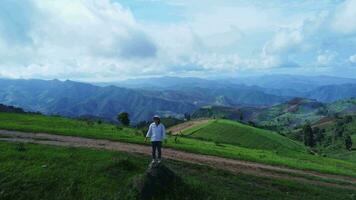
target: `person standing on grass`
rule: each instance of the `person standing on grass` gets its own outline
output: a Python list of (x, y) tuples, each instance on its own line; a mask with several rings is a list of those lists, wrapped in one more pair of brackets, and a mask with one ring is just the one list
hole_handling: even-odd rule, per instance
[[(147, 133), (145, 138), (145, 142), (147, 142), (147, 138), (150, 138), (152, 146), (152, 163), (156, 163), (154, 162), (160, 163), (161, 161), (161, 152), (162, 142), (165, 138), (166, 136), (165, 127), (160, 121), (160, 117), (157, 115), (156, 114), (153, 118), (154, 121), (151, 125), (150, 123), (149, 129)], [(156, 156), (156, 151), (158, 155)]]

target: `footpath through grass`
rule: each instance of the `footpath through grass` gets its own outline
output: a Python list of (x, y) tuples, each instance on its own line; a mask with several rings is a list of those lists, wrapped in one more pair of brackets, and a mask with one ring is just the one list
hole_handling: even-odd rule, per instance
[[(68, 200), (75, 199), (134, 199), (137, 194), (133, 182), (144, 173), (149, 161), (148, 157), (117, 152), (79, 148), (66, 148), (41, 145), (0, 142), (0, 200), (17, 200), (48, 199), (59, 200), (64, 199)], [(189, 164), (173, 161), (165, 161), (166, 165), (182, 178), (184, 184), (177, 187), (168, 194), (164, 194), (164, 199), (267, 199), (352, 199), (356, 191), (318, 186), (289, 181), (244, 175), (233, 175), (227, 172), (216, 170), (208, 167)]]
[[(346, 161), (311, 155), (305, 152), (293, 151), (287, 151), (264, 149), (257, 149), (242, 147), (231, 144), (217, 143), (188, 138), (179, 138), (177, 142), (171, 136), (165, 146), (167, 147), (195, 153), (218, 156), (228, 158), (252, 161), (269, 164), (286, 166), (291, 168), (312, 170), (327, 173), (338, 174), (356, 177), (356, 164)], [(113, 140), (134, 143), (143, 144), (143, 138), (142, 133), (138, 130), (127, 128), (118, 128), (113, 125), (107, 124), (90, 124), (84, 121), (75, 120), (59, 117), (52, 117), (37, 115), (22, 114), (0, 113), (0, 129), (17, 130), (27, 132), (40, 132), (64, 135), (78, 136), (82, 137)]]

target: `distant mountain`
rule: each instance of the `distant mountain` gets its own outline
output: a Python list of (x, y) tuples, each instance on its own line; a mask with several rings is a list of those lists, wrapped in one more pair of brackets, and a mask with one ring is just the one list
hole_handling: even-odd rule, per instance
[(120, 112), (126, 111), (130, 113), (131, 117), (134, 122), (150, 119), (153, 114), (170, 115), (175, 116), (186, 112), (190, 112), (197, 108), (195, 105), (182, 102), (168, 100), (156, 97), (148, 96), (134, 90), (111, 86), (107, 87), (100, 87), (87, 84), (70, 81), (61, 81), (55, 80), (51, 81), (37, 80), (0, 80), (0, 102), (5, 104), (19, 106), (29, 111), (39, 111), (45, 114), (55, 114), (73, 117), (86, 116), (86, 115), (103, 117), (109, 119), (115, 119), (116, 115)]
[(315, 89), (307, 93), (306, 93), (305, 97), (315, 99), (319, 101), (326, 102), (332, 102), (338, 100), (345, 99), (353, 97), (356, 97), (356, 84), (343, 84), (339, 85), (332, 85), (322, 86)]
[(173, 77), (167, 76), (165, 77), (148, 78), (134, 79), (130, 79), (122, 81), (117, 82), (101, 83), (92, 83), (101, 86), (106, 86), (111, 85), (128, 88), (137, 88), (154, 90), (169, 89), (178, 89), (190, 87), (198, 87), (207, 88), (214, 87), (221, 84), (222, 83), (214, 80), (210, 80), (192, 77)]
[(329, 85), (338, 85), (350, 83), (356, 84), (356, 79), (338, 77), (328, 76), (310, 76), (290, 75), (282, 74), (280, 75), (270, 75), (250, 77), (245, 77), (230, 79), (230, 82), (233, 83), (238, 84), (253, 85), (269, 89), (286, 90), (284, 89), (292, 90), (303, 93), (308, 92), (319, 87)]
[(152, 115), (156, 113), (165, 116), (181, 117), (186, 113), (190, 113), (202, 106), (210, 105), (229, 106), (251, 105), (252, 106), (264, 106), (273, 105), (285, 101), (286, 98), (268, 94), (253, 87), (238, 86), (236, 85), (223, 87), (221, 86), (215, 86), (211, 88), (202, 88), (195, 86), (183, 85), (181, 89), (177, 90), (167, 90), (132, 89), (110, 86), (101, 87), (79, 82), (53, 80), (49, 81), (39, 80), (16, 80), (0, 79), (0, 103), (11, 105), (19, 106), (28, 111), (38, 111), (45, 114), (55, 114), (73, 117), (87, 116), (100, 117), (110, 120), (114, 120), (117, 114), (124, 111), (129, 112), (133, 122), (137, 122), (150, 119)]
[[(192, 113), (202, 107), (207, 106), (240, 108), (253, 107), (258, 110), (280, 104), (296, 97), (312, 99), (322, 102), (329, 102), (356, 96), (355, 84), (352, 83), (331, 85), (315, 86), (321, 84), (322, 80), (334, 79), (334, 83), (341, 83), (347, 81), (353, 81), (353, 79), (333, 78), (328, 77), (316, 78), (317, 80), (306, 82), (312, 84), (311, 88), (316, 88), (306, 91), (300, 91), (299, 85), (289, 90), (287, 82), (285, 88), (281, 87), (277, 88), (267, 88), (254, 85), (246, 85), (233, 82), (230, 80), (209, 80), (194, 78), (163, 77), (159, 78), (131, 80), (119, 84), (124, 85), (131, 85), (126, 88), (111, 85), (105, 86), (99, 86), (80, 82), (52, 80), (51, 81), (37, 80), (18, 80), (0, 79), (0, 103), (21, 107), (28, 111), (38, 111), (45, 114), (56, 114), (73, 117), (87, 116), (104, 118), (110, 120), (115, 120), (117, 114), (124, 111), (129, 112), (133, 122), (138, 122), (144, 120), (149, 120), (153, 114), (159, 114), (165, 116), (181, 117), (186, 113)], [(248, 109), (245, 113), (247, 119), (253, 119), (255, 113)], [(293, 80), (299, 80), (297, 77)], [(304, 87), (310, 87), (305, 84)]]
[(21, 108), (12, 106), (8, 106), (6, 105), (0, 104), (0, 112), (15, 113), (25, 113), (25, 111)]
[(204, 88), (192, 86), (181, 89), (157, 90), (139, 90), (144, 94), (148, 96), (158, 96), (165, 99), (191, 103), (200, 107), (209, 105), (224, 106), (258, 106), (256, 107), (264, 106), (268, 106), (280, 103), (286, 101), (288, 97), (279, 96), (275, 95), (267, 94), (259, 89), (254, 87), (242, 86), (232, 85), (234, 86), (218, 87)]
[[(309, 98), (324, 102), (329, 102), (346, 98), (356, 97), (356, 92), (354, 92), (354, 87), (350, 86), (356, 84), (356, 79), (328, 76), (309, 76), (287, 75), (264, 75), (266, 76), (244, 77), (240, 77), (227, 79), (209, 80), (199, 78), (187, 77), (164, 77), (156, 78), (132, 79), (114, 83), (98, 84), (101, 85), (113, 85), (130, 88), (160, 91), (173, 91), (176, 93), (177, 91), (185, 93), (186, 89), (197, 88), (201, 88), (211, 90), (223, 90), (227, 89), (234, 92), (233, 93), (239, 92), (246, 93), (246, 91), (250, 91), (251, 93), (258, 92), (279, 97), (283, 97), (283, 100), (290, 99), (296, 97)], [(251, 102), (250, 105), (262, 105), (260, 104), (270, 105), (274, 103), (269, 102), (265, 103), (260, 99), (256, 99), (264, 103), (256, 102)], [(239, 103), (247, 104), (245, 100), (240, 100)], [(246, 100), (251, 100), (248, 97)]]

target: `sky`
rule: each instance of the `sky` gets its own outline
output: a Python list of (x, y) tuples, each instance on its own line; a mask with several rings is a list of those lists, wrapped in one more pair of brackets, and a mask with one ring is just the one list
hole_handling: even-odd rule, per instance
[(93, 82), (114, 81), (131, 78), (166, 76), (181, 76), (215, 78), (233, 77), (268, 74), (326, 75), (356, 78), (356, 0), (238, 0), (54, 0), (50, 1), (40, 0), (0, 0), (0, 78), (11, 78), (67, 79)]

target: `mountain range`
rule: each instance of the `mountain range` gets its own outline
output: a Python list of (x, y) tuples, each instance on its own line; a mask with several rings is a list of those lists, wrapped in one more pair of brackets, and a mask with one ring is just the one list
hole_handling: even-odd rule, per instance
[(0, 79), (0, 103), (20, 107), (28, 111), (67, 116), (71, 117), (90, 116), (101, 117), (110, 121), (115, 121), (117, 114), (125, 111), (129, 113), (133, 123), (150, 119), (153, 114), (158, 114), (165, 116), (183, 117), (185, 113), (192, 113), (202, 107), (207, 106), (220, 106), (232, 108), (243, 108), (248, 107), (256, 109), (266, 108), (283, 103), (297, 97), (307, 98), (322, 102), (329, 102), (352, 97), (356, 97), (356, 80), (336, 77), (311, 77), (282, 75), (280, 76), (269, 76), (257, 78), (251, 78), (216, 80), (212, 80), (196, 78), (166, 77), (157, 78), (135, 79), (112, 83), (83, 83), (72, 81), (24, 79)]

